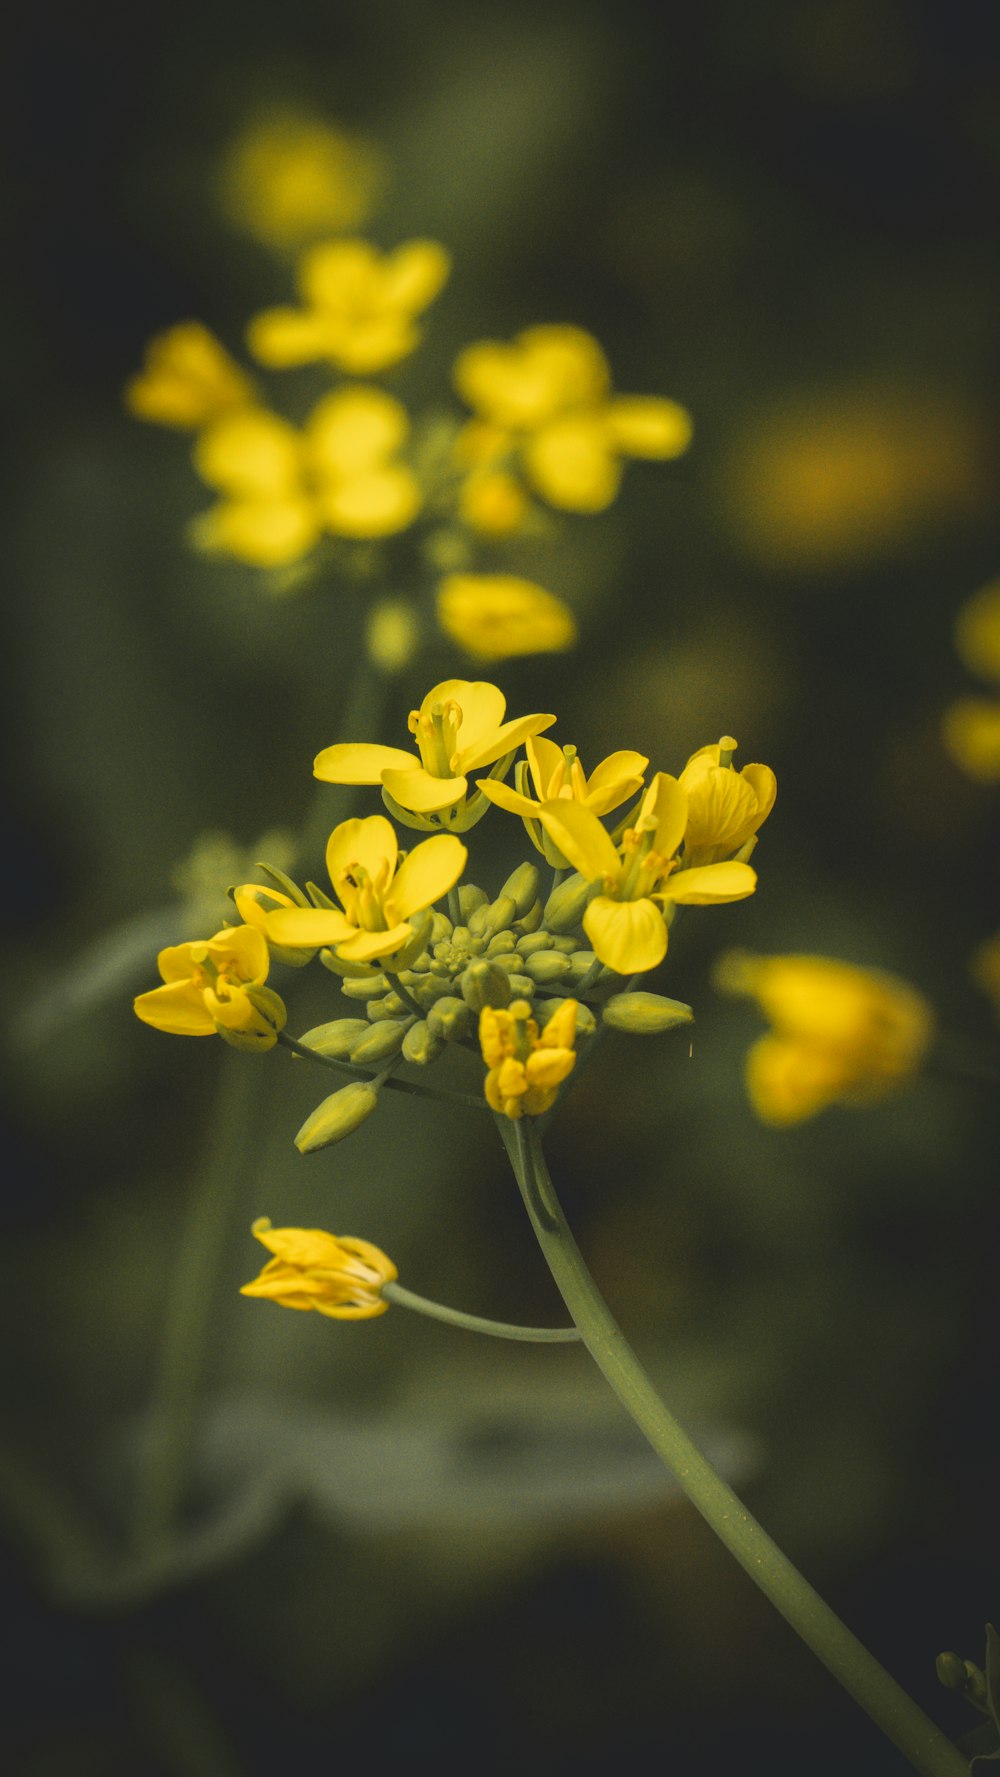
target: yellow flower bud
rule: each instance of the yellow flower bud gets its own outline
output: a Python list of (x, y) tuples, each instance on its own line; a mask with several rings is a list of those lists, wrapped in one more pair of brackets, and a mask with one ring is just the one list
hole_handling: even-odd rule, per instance
[(612, 995), (602, 1007), (603, 1021), (611, 1027), (631, 1034), (650, 1035), (660, 1034), (693, 1021), (694, 1014), (691, 1007), (679, 1001), (652, 992), (639, 991)]
[(355, 1131), (375, 1109), (378, 1097), (376, 1087), (364, 1082), (354, 1082), (327, 1097), (314, 1110), (303, 1124), (295, 1137), (295, 1144), (301, 1153), (310, 1153), (340, 1141)]
[(384, 1285), (397, 1279), (397, 1268), (382, 1251), (369, 1242), (345, 1236), (338, 1237), (319, 1230), (296, 1228), (273, 1229), (267, 1217), (256, 1219), (251, 1232), (274, 1255), (256, 1280), (241, 1287), (241, 1294), (269, 1300), (300, 1311), (315, 1310), (333, 1319), (371, 1319), (385, 1312), (388, 1305), (381, 1293)]

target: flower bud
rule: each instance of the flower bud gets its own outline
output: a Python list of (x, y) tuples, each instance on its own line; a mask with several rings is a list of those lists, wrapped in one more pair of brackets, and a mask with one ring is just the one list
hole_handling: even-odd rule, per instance
[(366, 1034), (357, 1039), (351, 1048), (349, 1058), (353, 1064), (363, 1066), (387, 1060), (399, 1052), (405, 1032), (409, 1027), (410, 1020), (385, 1019), (366, 1027)]
[(426, 947), (431, 938), (433, 917), (429, 910), (424, 910), (411, 921), (412, 935), (399, 951), (389, 958), (384, 959), (382, 966), (395, 973), (412, 965)]
[(597, 960), (595, 953), (590, 950), (583, 949), (574, 951), (570, 958), (571, 970), (570, 979), (574, 985), (583, 980), (593, 967)]
[(476, 928), (472, 922), (472, 917), (477, 910), (487, 905), (489, 900), (487, 892), (479, 886), (473, 883), (462, 883), (458, 889), (458, 901), (462, 919), (469, 927), (470, 931), (475, 932)]
[(631, 1034), (650, 1035), (660, 1034), (693, 1021), (694, 1016), (692, 1008), (682, 1002), (651, 992), (641, 991), (611, 995), (602, 1009), (603, 1021), (611, 1027)]
[(516, 945), (516, 939), (514, 933), (508, 929), (498, 933), (490, 939), (487, 948), (487, 954), (492, 958), (513, 953)]
[(301, 1153), (309, 1153), (342, 1140), (360, 1126), (376, 1107), (378, 1094), (372, 1085), (362, 1082), (354, 1082), (335, 1092), (320, 1103), (305, 1121), (295, 1137), (295, 1144)]
[(539, 889), (539, 872), (535, 865), (526, 861), (515, 869), (504, 884), (500, 891), (500, 898), (509, 897), (514, 901), (516, 917), (520, 919), (525, 916), (537, 898)]
[(389, 991), (390, 983), (384, 974), (378, 973), (365, 978), (345, 979), (341, 990), (345, 997), (354, 1000), (365, 1000), (378, 998)]
[(546, 903), (543, 912), (544, 924), (554, 932), (566, 932), (580, 924), (591, 890), (591, 883), (579, 873), (574, 873), (553, 890)]
[(447, 1040), (459, 1040), (469, 1034), (475, 1023), (473, 1012), (463, 999), (450, 995), (437, 1000), (428, 1012), (427, 1023), (432, 1034)]
[[(589, 1006), (582, 1002), (573, 1001), (576, 1008), (575, 1033), (578, 1038), (586, 1038), (594, 1035), (597, 1029), (597, 1021)], [(553, 1019), (568, 1002), (555, 998), (546, 1000), (545, 1007), (549, 1020)]]
[(350, 1054), (351, 1045), (368, 1032), (370, 1026), (366, 1020), (358, 1018), (341, 1018), (312, 1028), (301, 1037), (302, 1044), (331, 1059), (346, 1060)]
[(539, 985), (550, 985), (566, 979), (571, 975), (573, 965), (569, 957), (554, 950), (540, 950), (523, 960), (523, 972)]
[(245, 1052), (263, 1053), (275, 1046), (278, 1033), (286, 1025), (287, 1013), (283, 1001), (273, 990), (262, 985), (246, 987), (231, 1004), (237, 1007), (241, 998), (250, 1009), (244, 1023), (215, 1021), (216, 1032), (232, 1047)]
[(541, 929), (522, 936), (516, 942), (516, 952), (523, 957), (528, 957), (540, 951), (554, 948), (552, 935), (545, 930)]
[(510, 1003), (511, 991), (508, 974), (486, 958), (479, 958), (467, 966), (459, 980), (459, 984), (464, 1001), (477, 1015), (487, 1006), (504, 1008)]
[(408, 1029), (402, 1041), (402, 1054), (405, 1060), (420, 1066), (424, 1066), (435, 1060), (442, 1052), (445, 1046), (445, 1039), (432, 1033), (426, 1020), (416, 1020)]
[(395, 991), (391, 991), (381, 998), (367, 1001), (367, 1017), (372, 1022), (379, 1022), (391, 1018), (406, 1016), (409, 1011), (405, 1001)]
[(537, 898), (522, 917), (513, 922), (513, 929), (520, 934), (527, 934), (535, 932), (541, 925), (542, 921), (543, 908), (541, 899)]

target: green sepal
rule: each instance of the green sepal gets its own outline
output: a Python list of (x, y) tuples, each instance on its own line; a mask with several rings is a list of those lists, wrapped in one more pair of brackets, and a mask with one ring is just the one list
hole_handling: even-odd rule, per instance
[(409, 968), (425, 949), (431, 937), (433, 917), (429, 910), (424, 910), (412, 923), (412, 936), (397, 953), (388, 958), (380, 959), (382, 967), (396, 973), (403, 969)]
[(285, 894), (297, 904), (302, 907), (309, 907), (309, 901), (303, 891), (287, 874), (276, 867), (260, 861), (253, 865), (255, 869), (261, 871), (270, 878), (275, 887)]
[(370, 981), (381, 977), (380, 969), (368, 964), (343, 959), (333, 950), (327, 947), (319, 951), (319, 960), (323, 966), (343, 980)]

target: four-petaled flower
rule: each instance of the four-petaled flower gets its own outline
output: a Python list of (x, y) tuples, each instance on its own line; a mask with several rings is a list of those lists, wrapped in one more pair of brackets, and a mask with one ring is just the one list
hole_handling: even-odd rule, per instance
[(253, 1235), (274, 1255), (256, 1279), (242, 1287), (240, 1294), (266, 1299), (296, 1310), (315, 1310), (330, 1318), (348, 1320), (373, 1318), (384, 1313), (389, 1305), (382, 1295), (383, 1286), (398, 1278), (397, 1266), (377, 1247), (363, 1240), (307, 1228), (272, 1228), (269, 1218), (261, 1217), (252, 1224)]
[(301, 112), (273, 111), (254, 119), (229, 147), (217, 177), (218, 198), (230, 221), (267, 245), (280, 249), (294, 248), (311, 237), (364, 225), (386, 177), (381, 156), (372, 144)]
[(668, 937), (662, 906), (672, 903), (697, 905), (735, 901), (754, 892), (757, 877), (747, 864), (732, 860), (687, 869), (677, 854), (687, 829), (688, 799), (676, 778), (658, 772), (643, 799), (635, 826), (625, 831), (620, 852), (592, 809), (575, 800), (548, 800), (539, 805), (537, 818), (573, 867), (602, 890), (587, 905), (582, 922), (598, 960), (625, 976), (655, 968), (666, 953)]
[(245, 925), (225, 928), (210, 939), (169, 947), (159, 952), (158, 965), (164, 985), (136, 997), (134, 1011), (143, 1022), (171, 1034), (198, 1036), (223, 1035), (240, 1047), (263, 1049), (272, 1048), (285, 1021), (284, 1007), (278, 996), (264, 986), (270, 965), (267, 942), (260, 931)]
[(726, 735), (718, 743), (701, 748), (688, 760), (678, 780), (688, 799), (688, 817), (685, 835), (685, 865), (714, 863), (737, 853), (754, 837), (772, 809), (776, 795), (776, 777), (770, 767), (751, 763), (738, 772), (730, 764), (738, 742)]
[(421, 504), (420, 488), (410, 468), (396, 457), (410, 430), (407, 411), (384, 391), (359, 385), (331, 393), (318, 403), (301, 432), (274, 413), (257, 408), (232, 415), (203, 431), (195, 450), (195, 466), (203, 479), (228, 497), (195, 521), (194, 539), (201, 548), (225, 552), (253, 565), (276, 568), (294, 563), (314, 547), (323, 532), (356, 539), (373, 539), (397, 533), (411, 523)]
[(507, 703), (501, 691), (491, 683), (448, 679), (434, 686), (416, 711), (411, 712), (407, 726), (417, 741), (418, 755), (388, 746), (360, 743), (335, 744), (321, 751), (314, 763), (314, 773), (320, 780), (337, 783), (381, 784), (387, 805), (406, 824), (424, 829), (445, 826), (462, 832), (480, 818), (487, 805), (482, 796), (467, 800), (468, 773), (504, 760), (524, 741), (554, 724), (554, 715), (538, 714), (503, 722)]
[(479, 1034), (483, 1058), (488, 1069), (483, 1091), (492, 1110), (516, 1121), (523, 1115), (540, 1116), (554, 1103), (557, 1088), (574, 1068), (577, 1003), (571, 999), (563, 1002), (540, 1031), (527, 1000), (514, 1000), (507, 1009), (487, 1007), (481, 1012)]
[[(525, 748), (527, 758), (514, 767), (515, 788), (494, 780), (479, 780), (478, 787), (494, 804), (521, 816), (531, 841), (554, 868), (566, 868), (566, 859), (538, 819), (543, 803), (553, 800), (573, 800), (600, 816), (616, 808), (641, 789), (649, 758), (631, 750), (619, 750), (603, 760), (587, 778), (574, 746), (561, 747), (541, 736), (528, 738)], [(535, 798), (528, 794), (529, 784), (534, 784)]]
[(826, 957), (805, 955), (759, 956), (732, 951), (718, 959), (714, 978), (722, 991), (755, 999), (774, 1029), (752, 1045), (747, 1058), (746, 1077), (751, 1104), (763, 1122), (785, 1127), (809, 1118), (832, 1103), (859, 1105), (880, 1100), (906, 1081), (918, 1069), (932, 1034), (932, 1016), (925, 1000), (909, 984), (881, 971), (865, 969)]
[(554, 507), (573, 512), (598, 512), (610, 505), (619, 489), (623, 456), (665, 460), (679, 456), (687, 449), (692, 431), (690, 416), (680, 404), (662, 397), (612, 397), (610, 370), (600, 346), (587, 332), (567, 325), (544, 325), (521, 332), (511, 344), (484, 340), (466, 347), (455, 364), (455, 384), (459, 394), (480, 418), (470, 448), (459, 442), (459, 453), (476, 458), (478, 475), (491, 466), (500, 471), (508, 458), (518, 455), (530, 484)]
[(563, 601), (530, 580), (510, 575), (476, 575), (455, 573), (445, 577), (438, 588), (437, 615), (441, 628), (479, 661), (490, 662), (530, 653), (563, 651), (575, 643), (578, 629), (571, 611)]
[(394, 957), (414, 934), (410, 919), (446, 895), (462, 874), (468, 850), (453, 834), (440, 834), (417, 845), (400, 863), (396, 833), (387, 818), (377, 815), (363, 819), (353, 818), (336, 826), (328, 841), (325, 856), (330, 879), (343, 911), (335, 907), (286, 907), (262, 914), (267, 940), (281, 946), (313, 948), (330, 947), (347, 962), (367, 963), (378, 959), (382, 967), (392, 969)]
[(252, 383), (206, 326), (196, 321), (178, 324), (155, 337), (147, 344), (144, 369), (127, 383), (124, 393), (125, 406), (137, 418), (181, 429), (197, 430), (225, 414), (254, 405), (255, 393)]
[(249, 325), (247, 339), (252, 354), (261, 364), (278, 369), (327, 360), (352, 375), (367, 376), (392, 366), (412, 352), (422, 337), (415, 319), (439, 293), (450, 271), (450, 257), (442, 245), (428, 240), (412, 240), (385, 255), (364, 239), (347, 238), (315, 245), (303, 254), (298, 265), (298, 283), (304, 308), (280, 307), (262, 312)]

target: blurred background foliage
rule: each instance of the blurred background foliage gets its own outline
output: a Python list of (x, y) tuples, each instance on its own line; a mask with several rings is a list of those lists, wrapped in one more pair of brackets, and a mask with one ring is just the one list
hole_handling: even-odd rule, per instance
[[(710, 965), (722, 947), (817, 951), (899, 971), (930, 995), (943, 1026), (1000, 1053), (993, 1014), (968, 977), (970, 951), (997, 926), (998, 796), (963, 779), (941, 749), (940, 714), (967, 682), (951, 645), (956, 610), (1000, 565), (996, 519), (1000, 133), (991, 8), (887, 0), (644, 5), (260, 4), (182, 0), (149, 14), (108, 1), (95, 12), (49, 5), (19, 25), (3, 338), (15, 448), (10, 466), (6, 992), (9, 1017), (2, 1364), (8, 1399), (2, 1493), (7, 1597), (5, 1740), (22, 1772), (228, 1776), (344, 1762), (563, 1777), (650, 1759), (712, 1771), (899, 1771), (903, 1765), (797, 1645), (658, 1472), (580, 1352), (484, 1345), (396, 1312), (357, 1329), (264, 1310), (236, 1293), (257, 1267), (253, 1215), (360, 1234), (386, 1247), (413, 1288), (488, 1314), (545, 1323), (560, 1313), (489, 1126), (397, 1096), (343, 1148), (301, 1160), (290, 1139), (319, 1094), (299, 1063), (163, 1039), (131, 1015), (162, 943), (214, 929), (236, 858), (281, 857), (310, 804), (312, 754), (335, 738), (355, 659), (363, 592), (320, 582), (274, 600), (251, 570), (193, 557), (182, 532), (201, 495), (179, 440), (125, 418), (119, 394), (153, 332), (197, 316), (236, 350), (249, 314), (288, 295), (290, 268), (223, 217), (218, 167), (236, 132), (275, 104), (356, 129), (381, 145), (388, 178), (371, 234), (384, 248), (415, 234), (447, 242), (456, 270), (396, 388), (409, 403), (439, 400), (461, 345), (551, 319), (588, 327), (607, 349), (619, 389), (668, 393), (695, 414), (695, 447), (677, 465), (633, 465), (612, 511), (565, 527), (556, 548), (519, 544), (515, 564), (574, 604), (580, 647), (496, 669), (513, 711), (551, 708), (588, 763), (632, 745), (667, 771), (725, 731), (780, 778), (752, 901), (681, 920), (663, 986), (696, 1006), (695, 1036), (611, 1043), (551, 1134), (553, 1168), (600, 1283), (676, 1408), (831, 1602), (950, 1732), (968, 1725), (932, 1676), (942, 1646), (980, 1658), (983, 1621), (996, 1614), (995, 1109), (988, 1090), (930, 1077), (881, 1110), (835, 1112), (784, 1135), (755, 1126), (740, 1081), (756, 1014), (712, 993)], [(218, 1209), (218, 1267), (206, 1305), (207, 1375), (175, 1557), (139, 1572), (123, 1569), (138, 1446), (179, 1234), (218, 1132), (220, 1095), (256, 1116), (237, 1198)], [(436, 675), (477, 671), (442, 639), (398, 689), (387, 741)], [(496, 892), (512, 825), (493, 818), (474, 834), (474, 875)], [(313, 979), (294, 987), (297, 1029), (339, 1012)]]

